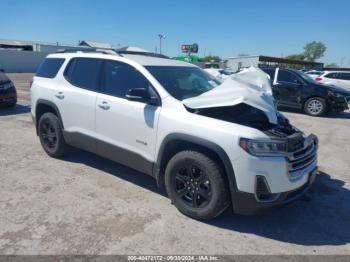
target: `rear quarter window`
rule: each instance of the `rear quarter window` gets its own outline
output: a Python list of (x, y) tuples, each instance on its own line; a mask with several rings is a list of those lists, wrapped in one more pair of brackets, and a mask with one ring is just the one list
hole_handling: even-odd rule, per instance
[(98, 91), (98, 86), (99, 76), (101, 68), (103, 61), (102, 59), (92, 58), (73, 58), (69, 63), (64, 72), (64, 76), (68, 82), (77, 87), (92, 91)]
[(36, 76), (46, 78), (55, 78), (57, 74), (65, 60), (66, 59), (60, 58), (46, 58), (43, 62), (39, 67), (37, 71)]

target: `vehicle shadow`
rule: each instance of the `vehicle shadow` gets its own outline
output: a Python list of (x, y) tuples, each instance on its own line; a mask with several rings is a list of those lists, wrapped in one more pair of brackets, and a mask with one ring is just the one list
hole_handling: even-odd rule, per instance
[(209, 222), (210, 225), (243, 233), (254, 234), (271, 239), (294, 244), (315, 246), (330, 245), (343, 245), (350, 242), (350, 190), (344, 187), (345, 182), (341, 180), (331, 178), (328, 174), (321, 172), (317, 177), (313, 186), (305, 196), (298, 200), (288, 205), (268, 212), (269, 213), (253, 216), (246, 216), (234, 215), (231, 210), (227, 210), (224, 214)]
[[(331, 112), (324, 115), (319, 118), (324, 118), (337, 119), (335, 118), (342, 119), (350, 119), (350, 111), (346, 111), (342, 112)], [(307, 115), (300, 110), (294, 109), (279, 108), (279, 111), (284, 112), (290, 113), (294, 113), (304, 115), (306, 116)]]
[(117, 177), (153, 192), (161, 195), (167, 197), (165, 191), (159, 188), (156, 183), (155, 179), (148, 175), (144, 174), (132, 169), (112, 161), (91, 153), (75, 148), (71, 148), (68, 154), (62, 158), (62, 160), (76, 163), (80, 163), (88, 166), (102, 171), (114, 176)]
[(30, 112), (30, 106), (26, 106), (18, 104), (17, 104), (13, 107), (9, 107), (11, 108), (5, 107), (0, 107), (0, 116), (8, 116), (13, 115), (24, 114)]
[[(294, 244), (315, 246), (330, 245), (342, 245), (350, 243), (350, 190), (344, 187), (345, 182), (341, 180), (331, 178), (328, 174), (321, 172), (317, 177), (313, 186), (309, 192), (302, 198), (288, 205), (268, 212), (264, 214), (252, 216), (243, 216), (234, 214), (231, 207), (217, 218), (208, 222), (203, 222), (207, 225), (248, 234), (253, 234), (275, 240)], [(114, 162), (84, 151), (75, 148), (61, 160), (78, 163), (81, 163), (127, 181), (163, 196), (167, 197), (165, 190), (158, 188), (154, 179), (148, 175), (138, 172)]]

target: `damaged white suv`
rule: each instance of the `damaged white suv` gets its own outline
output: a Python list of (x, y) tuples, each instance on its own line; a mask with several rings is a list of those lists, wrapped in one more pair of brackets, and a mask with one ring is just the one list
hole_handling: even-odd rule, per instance
[(49, 55), (40, 67), (33, 81), (31, 89), (31, 111), (40, 141), (45, 151), (52, 157), (61, 157), (69, 145), (81, 148), (118, 162), (154, 177), (159, 186), (164, 186), (174, 205), (183, 213), (196, 219), (207, 220), (215, 217), (231, 205), (235, 213), (250, 214), (289, 202), (300, 196), (311, 186), (317, 171), (317, 157), (318, 139), (313, 135), (307, 136), (289, 124), (288, 120), (276, 111), (271, 94), (271, 88), (266, 74), (258, 69), (251, 68), (233, 76), (223, 82), (211, 77), (201, 69), (191, 64), (145, 54), (127, 52), (113, 55), (94, 51), (72, 51)]

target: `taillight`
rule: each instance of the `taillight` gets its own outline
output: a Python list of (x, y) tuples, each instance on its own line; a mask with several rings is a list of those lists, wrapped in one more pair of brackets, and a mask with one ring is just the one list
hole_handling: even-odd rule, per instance
[(30, 87), (31, 89), (33, 82), (33, 78), (30, 82)]
[(317, 81), (321, 81), (322, 79), (322, 77), (316, 77), (315, 80)]

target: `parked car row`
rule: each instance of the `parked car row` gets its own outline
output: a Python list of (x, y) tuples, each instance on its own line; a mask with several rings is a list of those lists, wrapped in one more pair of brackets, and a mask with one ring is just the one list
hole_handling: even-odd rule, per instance
[[(350, 102), (350, 72), (326, 71), (318, 71), (314, 70), (306, 72), (294, 69), (278, 68), (262, 68), (263, 71), (269, 75), (276, 105), (281, 108), (298, 109), (312, 116), (321, 116), (331, 111), (340, 112), (349, 109), (348, 103)], [(211, 75), (221, 80), (227, 80), (233, 72), (223, 69), (216, 69), (210, 68), (204, 70)]]
[(333, 85), (327, 85), (315, 80), (307, 74), (295, 69), (269, 68), (263, 68), (263, 71), (267, 73), (270, 77), (274, 97), (278, 106), (280, 107), (303, 110), (307, 114), (314, 116), (320, 116), (330, 111), (340, 112), (349, 109), (348, 104), (348, 100), (350, 103), (350, 91), (338, 87)]

